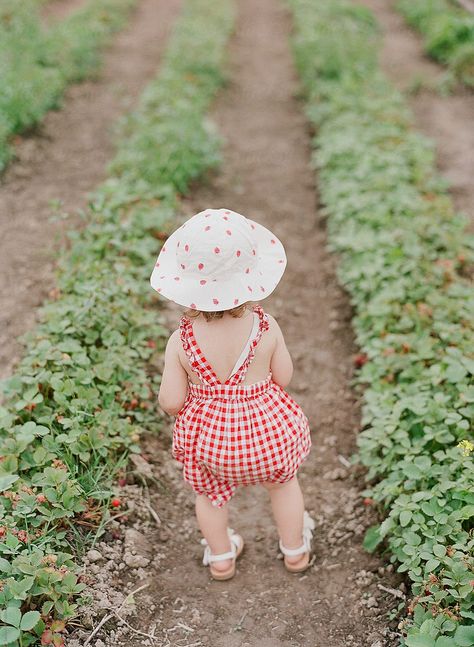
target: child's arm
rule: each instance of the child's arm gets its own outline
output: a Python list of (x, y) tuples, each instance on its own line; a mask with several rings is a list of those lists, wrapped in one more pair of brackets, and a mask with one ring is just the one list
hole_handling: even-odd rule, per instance
[(281, 329), (275, 319), (269, 314), (270, 331), (272, 329), (276, 337), (276, 342), (274, 351), (271, 359), (270, 366), (273, 381), (280, 385), (283, 389), (290, 383), (293, 373), (293, 363), (285, 342)]
[(180, 362), (179, 355), (179, 331), (175, 331), (171, 336), (168, 341), (165, 353), (165, 361), (158, 399), (159, 404), (164, 411), (170, 415), (176, 415), (183, 406), (186, 399), (188, 384), (187, 374)]

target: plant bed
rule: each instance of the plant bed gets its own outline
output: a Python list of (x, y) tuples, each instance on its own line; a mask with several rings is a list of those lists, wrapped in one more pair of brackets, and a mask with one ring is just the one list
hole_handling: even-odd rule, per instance
[(412, 597), (400, 626), (407, 647), (460, 647), (474, 644), (474, 565), (473, 561), (474, 473), (472, 466), (472, 420), (474, 416), (474, 360), (472, 352), (473, 295), (471, 273), (474, 256), (474, 239), (465, 232), (466, 219), (454, 211), (444, 183), (434, 168), (432, 144), (413, 130), (411, 116), (402, 98), (378, 70), (376, 26), (371, 12), (342, 0), (328, 0), (315, 4), (307, 0), (288, 0), (294, 17), (293, 48), (307, 103), (307, 115), (316, 129), (313, 159), (327, 216), (330, 248), (339, 255), (339, 278), (349, 293), (355, 312), (353, 323), (361, 353), (354, 359), (359, 370), (357, 380), (363, 391), (363, 428), (358, 439), (358, 458), (367, 468), (368, 489), (362, 495), (377, 504), (387, 518), (367, 533), (364, 545), (371, 551), (383, 541), (400, 573), (406, 573), (412, 584)]
[(396, 6), (408, 23), (422, 34), (424, 48), (427, 54), (448, 67), (451, 74), (458, 80), (470, 87), (474, 87), (474, 15), (466, 11), (455, 1), (443, 0), (398, 0)]
[(2, 80), (2, 90), (0, 94), (0, 172), (5, 166), (12, 155), (9, 143), (11, 137), (37, 125), (48, 110), (59, 107), (61, 98), (67, 86), (95, 74), (100, 66), (102, 51), (113, 33), (125, 26), (130, 12), (137, 0), (93, 0), (63, 20), (46, 29), (41, 24), (38, 12), (38, 0), (3, 0), (0, 6), (0, 73)]

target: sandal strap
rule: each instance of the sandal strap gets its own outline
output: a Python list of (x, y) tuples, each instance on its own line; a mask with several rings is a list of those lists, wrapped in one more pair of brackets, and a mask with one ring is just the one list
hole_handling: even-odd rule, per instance
[(224, 553), (213, 555), (207, 542), (205, 538), (201, 539), (201, 543), (205, 548), (203, 558), (203, 564), (207, 566), (212, 563), (222, 561), (229, 559), (233, 559), (236, 557), (237, 551), (240, 545), (240, 540), (239, 535), (235, 534), (234, 530), (229, 528), (228, 531), (228, 535), (231, 542), (231, 551)]
[(283, 555), (290, 556), (295, 556), (311, 551), (311, 544), (313, 533), (315, 526), (315, 522), (309, 515), (306, 510), (304, 511), (303, 530), (303, 544), (299, 547), (295, 549), (289, 549), (284, 547), (280, 538), (279, 543), (279, 548)]
[(299, 548), (293, 549), (289, 549), (285, 548), (280, 539), (279, 544), (279, 548), (283, 555), (290, 556), (295, 556), (308, 552), (309, 549), (305, 541)]
[[(226, 553), (225, 553), (214, 555), (211, 554), (209, 549), (209, 553), (207, 557), (207, 563), (204, 565), (208, 565), (210, 563), (218, 562), (226, 560), (235, 558), (236, 554), (236, 553), (235, 549)], [(208, 550), (205, 550), (205, 555), (207, 551)]]

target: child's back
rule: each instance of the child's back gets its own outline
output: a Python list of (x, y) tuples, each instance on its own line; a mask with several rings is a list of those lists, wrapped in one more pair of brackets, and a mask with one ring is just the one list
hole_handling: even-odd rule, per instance
[[(241, 317), (236, 317), (226, 313), (219, 319), (212, 319), (207, 322), (203, 316), (197, 317), (193, 322), (194, 336), (198, 345), (214, 371), (219, 381), (223, 383), (228, 379), (254, 328), (254, 317), (258, 317), (250, 310), (245, 310)], [(287, 349), (280, 329), (275, 319), (268, 314), (269, 329), (255, 348), (255, 356), (248, 368), (242, 384), (252, 384), (266, 379), (271, 371), (273, 380), (281, 386), (286, 387), (292, 377), (292, 361)], [(185, 352), (180, 342), (179, 330), (174, 333), (181, 364), (188, 374), (190, 381), (196, 384), (202, 383), (190, 366)]]

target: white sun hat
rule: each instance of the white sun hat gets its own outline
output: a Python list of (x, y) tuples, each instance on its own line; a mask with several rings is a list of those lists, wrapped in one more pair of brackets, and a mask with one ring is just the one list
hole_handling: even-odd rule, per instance
[(151, 286), (161, 295), (183, 306), (199, 310), (211, 312), (230, 309), (248, 301), (259, 301), (270, 295), (280, 281), (286, 266), (286, 255), (281, 241), (268, 229), (236, 212), (225, 209), (207, 209), (190, 218), (167, 239), (161, 250), (150, 278)]

